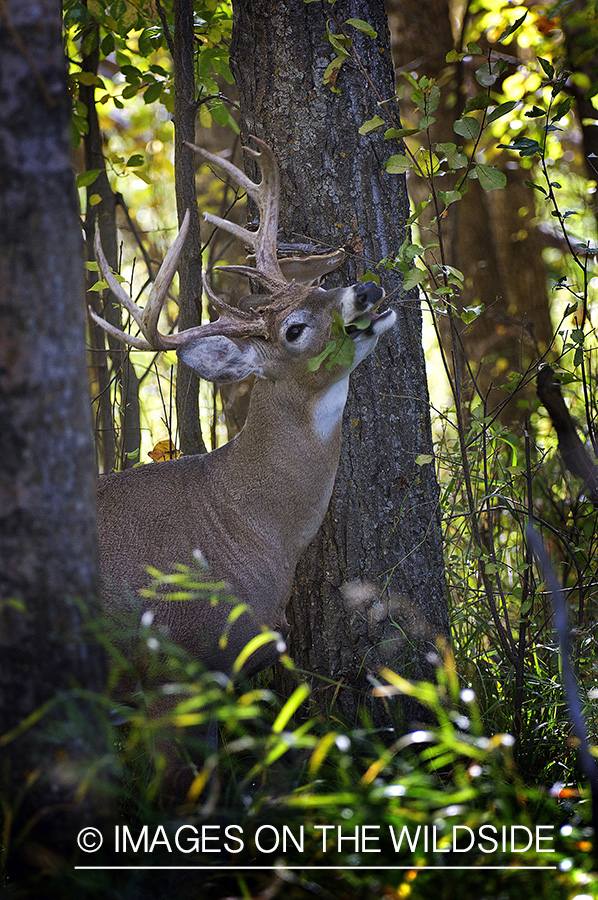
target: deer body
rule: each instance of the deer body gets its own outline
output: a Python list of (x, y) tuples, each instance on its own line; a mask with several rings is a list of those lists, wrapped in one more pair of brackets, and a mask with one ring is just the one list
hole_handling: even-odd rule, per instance
[[(175, 563), (189, 561), (194, 550), (200, 550), (214, 578), (226, 580), (235, 596), (251, 605), (256, 620), (279, 630), (298, 558), (311, 541), (323, 520), (332, 492), (340, 448), (341, 428), (337, 421), (326, 441), (314, 440), (309, 414), (288, 433), (286, 425), (270, 418), (271, 398), (260, 396), (260, 388), (271, 386), (256, 382), (246, 426), (236, 438), (213, 453), (150, 465), (100, 479), (98, 497), (101, 570), (104, 578), (103, 592), (109, 603), (118, 603), (124, 586), (136, 592), (148, 584), (147, 567), (151, 565), (163, 571), (172, 571)], [(168, 626), (171, 638), (209, 667), (229, 670), (242, 646), (257, 632), (256, 623), (246, 617), (231, 636), (225, 651), (217, 647), (231, 607), (224, 603), (214, 610), (200, 601), (170, 601), (156, 605), (156, 622)], [(123, 506), (135, 509), (135, 528), (122, 514)]]
[[(253, 373), (256, 377), (245, 426), (235, 439), (209, 454), (149, 465), (99, 479), (98, 512), (103, 592), (108, 606), (120, 603), (124, 589), (138, 595), (141, 610), (149, 604), (136, 593), (149, 583), (148, 565), (168, 573), (198, 550), (215, 580), (225, 580), (232, 594), (252, 609), (235, 621), (224, 650), (218, 645), (232, 607), (223, 601), (214, 608), (205, 600), (158, 601), (154, 605), (155, 621), (168, 629), (171, 638), (212, 669), (230, 671), (240, 651), (262, 627), (281, 628), (297, 561), (320, 527), (331, 496), (340, 453), (342, 416), (351, 372), (374, 348), (380, 335), (394, 323), (394, 313), (374, 314), (371, 310), (384, 294), (376, 284), (359, 284), (331, 290), (284, 281), (270, 242), (257, 232), (257, 270), (235, 267), (265, 284), (269, 296), (254, 299), (258, 308), (248, 313), (233, 310), (209, 293), (222, 316), (218, 321), (174, 335), (161, 335), (157, 330), (160, 295), (169, 285), (177, 255), (170, 251), (145, 310), (131, 309), (129, 300), (116, 283), (113, 288), (136, 319), (151, 347), (176, 346), (180, 360), (211, 381), (235, 381)], [(311, 372), (307, 364), (329, 345), (334, 312), (343, 320), (355, 351), (350, 365), (323, 365)], [(268, 148), (260, 142), (263, 185), (244, 184), (248, 191), (268, 188), (267, 198), (260, 206), (262, 231), (276, 226), (277, 172)], [(245, 672), (261, 668), (277, 655), (272, 643), (247, 661)], [(110, 279), (99, 248), (98, 259), (105, 278)], [(215, 220), (221, 226), (237, 234), (239, 227)], [(137, 347), (146, 342), (117, 333)], [(222, 166), (220, 158), (198, 151)], [(174, 245), (182, 246), (184, 227)], [(246, 177), (234, 170), (237, 181)]]

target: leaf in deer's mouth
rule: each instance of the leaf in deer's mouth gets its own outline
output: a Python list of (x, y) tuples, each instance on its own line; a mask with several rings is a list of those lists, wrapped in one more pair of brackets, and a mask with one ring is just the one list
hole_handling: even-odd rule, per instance
[(389, 310), (379, 313), (367, 312), (346, 326), (346, 333), (356, 338), (360, 332), (371, 336), (377, 333), (376, 328), (376, 323), (385, 321), (393, 313)]
[(374, 317), (373, 314), (366, 313), (354, 320), (346, 326), (346, 333), (350, 335), (363, 331), (365, 331), (370, 328)]
[(344, 367), (350, 367), (353, 361), (355, 352), (354, 343), (348, 332), (348, 328), (339, 313), (334, 311), (332, 315), (331, 339), (321, 353), (308, 361), (308, 371), (313, 372), (318, 370), (325, 360), (325, 368), (329, 371), (335, 366)]

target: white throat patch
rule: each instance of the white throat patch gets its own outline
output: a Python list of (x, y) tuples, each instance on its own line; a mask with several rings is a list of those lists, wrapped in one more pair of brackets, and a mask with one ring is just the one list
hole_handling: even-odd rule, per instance
[(316, 434), (320, 440), (325, 441), (331, 437), (335, 429), (340, 423), (347, 398), (349, 382), (348, 375), (333, 385), (328, 390), (315, 404), (313, 408), (313, 426)]

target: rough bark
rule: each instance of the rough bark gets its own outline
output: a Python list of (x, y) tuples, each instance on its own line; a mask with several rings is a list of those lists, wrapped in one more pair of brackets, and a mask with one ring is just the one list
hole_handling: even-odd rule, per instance
[[(96, 566), (93, 459), (85, 350), (83, 245), (69, 152), (70, 107), (61, 39), (61, 10), (59, 0), (40, 0), (35, 5), (5, 0), (0, 11), (0, 366), (0, 736), (8, 732), (50, 700), (56, 703), (38, 725), (1, 747), (2, 812), (12, 811), (5, 835), (15, 836), (30, 815), (32, 827), (15, 858), (25, 865), (52, 865), (36, 841), (56, 849), (73, 848), (72, 802), (77, 784), (77, 768), (102, 744), (87, 704), (79, 713), (87, 732), (65, 724), (64, 693), (74, 684), (97, 690), (103, 685), (103, 656), (84, 637), (80, 604), (90, 600), (96, 593)], [(79, 810), (88, 817), (90, 808), (83, 802)], [(24, 791), (25, 778), (31, 780), (29, 791)]]
[[(381, 270), (382, 283), (392, 295), (399, 322), (394, 331), (354, 373), (344, 421), (344, 441), (334, 495), (323, 528), (298, 567), (295, 590), (288, 608), (290, 653), (299, 666), (342, 686), (336, 695), (338, 708), (354, 720), (370, 676), (385, 664), (410, 677), (430, 676), (429, 654), (437, 637), (448, 633), (437, 487), (433, 465), (416, 463), (419, 454), (432, 454), (427, 390), (421, 340), (420, 303), (401, 294), (397, 278)], [(344, 246), (353, 252), (335, 283), (350, 283), (384, 257), (395, 255), (404, 237), (408, 203), (404, 180), (384, 173), (384, 159), (389, 155), (380, 134), (359, 136), (358, 127), (377, 112), (376, 101), (356, 64), (346, 62), (337, 79), (338, 95), (323, 84), (323, 74), (334, 53), (324, 38), (327, 17), (334, 15), (333, 31), (350, 16), (368, 20), (379, 33), (375, 42), (347, 26), (379, 91), (387, 98), (393, 94), (393, 72), (383, 4), (370, 0), (339, 0), (332, 10), (329, 4), (238, 0), (234, 5), (234, 28), (230, 59), (239, 89), (244, 137), (253, 132), (271, 145), (281, 168), (281, 239)], [(324, 698), (336, 692), (323, 681)]]
[[(178, 219), (180, 225), (186, 211), (190, 211), (191, 218), (188, 236), (179, 261), (179, 329), (183, 330), (201, 323), (195, 299), (201, 297), (201, 243), (199, 217), (195, 185), (194, 154), (183, 141), (195, 142), (195, 124), (197, 107), (195, 94), (193, 0), (174, 0), (175, 23), (173, 48), (175, 103), (174, 119), (175, 133), (175, 177)], [(199, 413), (199, 378), (188, 366), (178, 366), (177, 375), (176, 400), (180, 447), (183, 454), (194, 454), (207, 452), (202, 436)]]

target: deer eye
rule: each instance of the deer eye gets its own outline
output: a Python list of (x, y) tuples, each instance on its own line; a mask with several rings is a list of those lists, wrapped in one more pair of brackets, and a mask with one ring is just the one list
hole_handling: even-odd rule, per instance
[(292, 342), (298, 339), (301, 334), (307, 325), (304, 324), (293, 324), (286, 330), (285, 337), (287, 341)]

